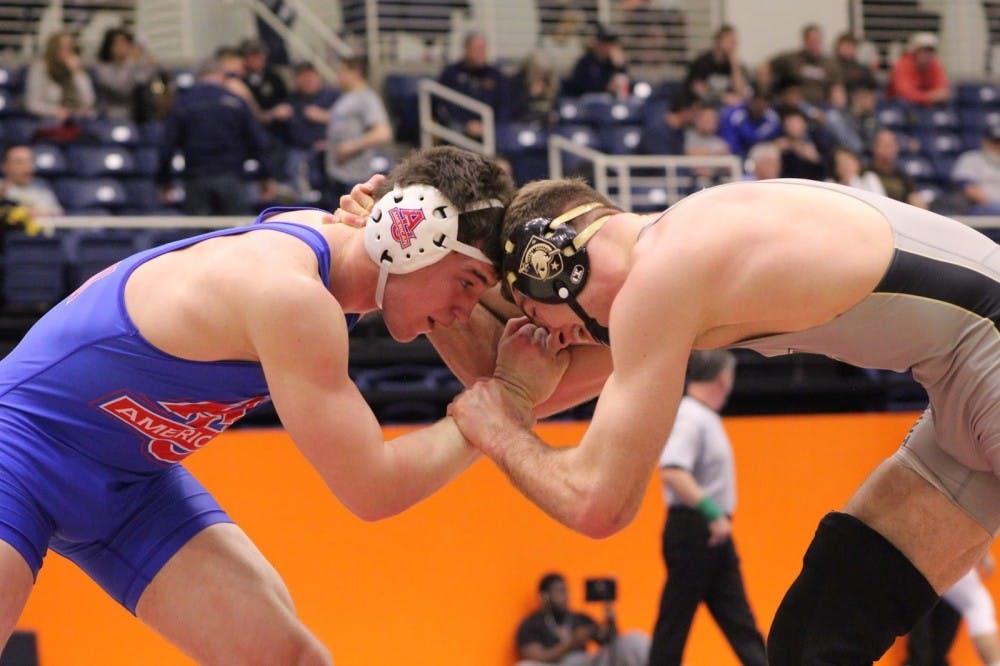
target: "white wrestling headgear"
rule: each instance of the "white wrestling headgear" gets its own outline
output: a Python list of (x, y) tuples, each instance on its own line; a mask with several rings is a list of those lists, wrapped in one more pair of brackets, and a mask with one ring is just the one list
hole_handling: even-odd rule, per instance
[(476, 202), (462, 212), (437, 189), (428, 185), (410, 185), (402, 188), (398, 184), (375, 204), (364, 230), (365, 247), (370, 257), (380, 268), (376, 292), (376, 303), (380, 310), (388, 274), (406, 274), (431, 265), (442, 259), (452, 250), (492, 265), (491, 260), (479, 249), (458, 240), (459, 214), (490, 208), (502, 208), (503, 204), (497, 199)]

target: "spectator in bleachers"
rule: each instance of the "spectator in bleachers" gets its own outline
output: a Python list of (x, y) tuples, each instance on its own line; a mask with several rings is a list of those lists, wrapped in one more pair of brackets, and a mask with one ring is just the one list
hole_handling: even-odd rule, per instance
[(534, 121), (547, 124), (552, 118), (559, 83), (558, 77), (548, 56), (544, 51), (534, 50), (525, 59), (510, 84), (511, 110), (511, 119), (521, 121)]
[(662, 123), (654, 123), (647, 125), (644, 129), (642, 141), (643, 145), (643, 152), (650, 154), (683, 155), (686, 132), (692, 124), (696, 108), (696, 103), (689, 93), (682, 89), (670, 99), (668, 107), (662, 117)]
[(284, 178), (290, 183), (297, 184), (302, 175), (302, 168), (306, 169), (310, 187), (320, 186), (322, 171), (319, 157), (325, 147), (325, 136), (330, 117), (330, 110), (340, 93), (326, 86), (313, 64), (304, 60), (293, 67), (293, 89), (287, 100), (274, 107), (269, 114), (272, 129), (281, 139), (287, 150)]
[[(487, 43), (485, 38), (480, 32), (473, 32), (466, 35), (462, 59), (446, 66), (440, 74), (439, 83), (486, 104), (494, 110), (495, 120), (502, 121), (509, 116), (509, 85), (504, 75), (499, 69), (488, 62)], [(434, 109), (439, 121), (473, 138), (482, 138), (483, 128), (479, 114), (448, 103), (441, 103)]]
[(249, 212), (251, 202), (244, 181), (244, 161), (253, 159), (258, 163), (260, 184), (260, 200), (267, 201), (274, 197), (274, 184), (270, 179), (269, 161), (266, 154), (267, 138), (264, 130), (244, 100), (229, 90), (225, 69), (217, 57), (202, 65), (197, 83), (176, 97), (164, 120), (164, 138), (159, 150), (158, 182), (161, 188), (161, 196), (166, 203), (173, 203), (171, 164), (176, 152), (183, 156), (185, 165), (183, 177), (185, 195), (182, 208), (186, 213), (194, 215), (243, 214)]
[(262, 122), (267, 121), (258, 104), (251, 89), (244, 80), (246, 69), (244, 60), (240, 50), (231, 46), (222, 46), (216, 50), (214, 56), (224, 77), (224, 86), (232, 93), (244, 100), (256, 118)]
[(732, 106), (744, 103), (750, 96), (749, 74), (737, 53), (737, 33), (732, 25), (722, 25), (715, 34), (712, 48), (702, 53), (691, 62), (688, 68), (685, 83), (690, 93), (703, 102), (715, 105)]
[[(684, 137), (684, 154), (690, 156), (718, 156), (731, 154), (729, 144), (718, 135), (719, 122), (719, 115), (716, 108), (709, 105), (699, 104), (695, 110), (693, 120)], [(711, 167), (698, 167), (693, 170), (697, 185), (703, 187), (715, 184), (716, 169)]]
[(557, 73), (560, 77), (569, 73), (584, 50), (581, 36), (584, 32), (586, 21), (586, 14), (579, 8), (564, 6), (560, 11), (558, 20), (554, 26), (550, 35), (541, 38), (541, 47), (549, 56)]
[(782, 120), (782, 134), (774, 140), (781, 152), (781, 178), (802, 178), (816, 180), (824, 180), (826, 176), (826, 168), (822, 155), (810, 135), (807, 119), (804, 114), (795, 109), (785, 111)]
[(631, 86), (625, 54), (617, 34), (605, 26), (599, 25), (588, 49), (576, 63), (570, 76), (562, 83), (561, 95), (575, 97), (589, 93), (610, 93), (618, 97), (626, 97), (630, 94)]
[(30, 218), (63, 215), (63, 209), (53, 192), (48, 186), (34, 179), (34, 161), (31, 146), (15, 144), (7, 147), (4, 154), (4, 159), (0, 167), (3, 177), (0, 183), (0, 198), (11, 201), (26, 208)]
[(924, 209), (928, 208), (928, 203), (916, 189), (914, 181), (898, 167), (897, 160), (899, 153), (899, 142), (894, 132), (886, 128), (880, 128), (875, 133), (871, 148), (872, 155), (871, 162), (871, 169), (879, 178), (885, 191), (886, 196)]
[(833, 153), (833, 181), (842, 185), (861, 189), (885, 196), (885, 191), (879, 178), (875, 173), (869, 170), (864, 170), (860, 155), (845, 146), (838, 146)]
[(34, 115), (64, 123), (75, 118), (94, 116), (96, 97), (92, 81), (82, 63), (75, 38), (70, 32), (61, 31), (49, 35), (42, 58), (33, 62), (29, 67), (25, 86), (24, 99), (25, 108)]
[(327, 126), (325, 163), (327, 180), (326, 195), (332, 211), (337, 206), (340, 196), (348, 192), (354, 184), (363, 182), (373, 173), (372, 162), (379, 148), (387, 145), (394, 139), (388, 113), (380, 97), (370, 86), (366, 77), (366, 64), (363, 57), (344, 58), (338, 67), (337, 74), (341, 94), (331, 108), (329, 122)]
[(802, 30), (802, 43), (800, 49), (790, 52), (780, 53), (762, 66), (758, 74), (760, 86), (775, 95), (784, 96), (791, 89), (812, 107), (821, 108), (828, 106), (842, 106), (846, 100), (840, 76), (840, 70), (835, 61), (824, 52), (823, 34), (821, 28), (815, 24), (808, 24)]
[(875, 84), (869, 87), (864, 84), (857, 84), (849, 91), (849, 105), (845, 108), (832, 108), (825, 113), (823, 127), (834, 143), (846, 146), (852, 151), (860, 155), (866, 154), (871, 146), (878, 124), (876, 113), (877, 94)]
[(983, 135), (981, 148), (964, 152), (958, 159), (953, 168), (952, 179), (961, 184), (965, 195), (971, 204), (970, 214), (1000, 215), (1000, 126), (988, 126)]
[(706, 105), (699, 105), (695, 110), (692, 124), (685, 133), (684, 146), (685, 155), (702, 156), (708, 156), (727, 155), (731, 153), (728, 143), (718, 135), (719, 121), (719, 113), (714, 107)]
[(135, 41), (129, 31), (116, 27), (105, 32), (98, 54), (98, 60), (93, 69), (94, 84), (97, 97), (97, 113), (102, 117), (114, 120), (138, 120), (142, 117), (151, 115), (148, 110), (140, 110), (139, 106), (143, 97), (141, 90), (151, 82), (158, 69), (156, 63)]
[(836, 39), (834, 51), (834, 60), (840, 72), (840, 79), (848, 96), (855, 89), (859, 87), (874, 90), (877, 86), (877, 82), (873, 68), (858, 60), (858, 39), (850, 32), (844, 32)]
[(247, 39), (240, 45), (240, 52), (243, 58), (244, 70), (243, 80), (251, 92), (260, 110), (265, 114), (288, 98), (288, 89), (285, 81), (277, 70), (268, 62), (269, 52), (265, 43), (258, 39)]
[(899, 57), (892, 67), (887, 95), (914, 104), (925, 106), (940, 104), (948, 101), (951, 97), (950, 84), (945, 68), (937, 55), (938, 37), (931, 32), (918, 32), (911, 35), (906, 52)]
[(747, 155), (747, 172), (746, 180), (767, 180), (781, 177), (781, 149), (772, 141), (765, 141), (754, 144)]
[(755, 91), (748, 102), (724, 109), (721, 116), (719, 134), (728, 144), (733, 154), (745, 156), (752, 146), (759, 142), (772, 140), (781, 135), (781, 119), (776, 110), (772, 108), (766, 95), (761, 91)]

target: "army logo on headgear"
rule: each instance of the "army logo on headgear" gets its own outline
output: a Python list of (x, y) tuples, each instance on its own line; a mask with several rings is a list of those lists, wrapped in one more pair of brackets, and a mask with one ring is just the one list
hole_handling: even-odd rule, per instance
[(519, 273), (533, 279), (542, 280), (550, 280), (563, 272), (563, 259), (559, 248), (551, 242), (534, 234), (523, 252), (518, 270)]

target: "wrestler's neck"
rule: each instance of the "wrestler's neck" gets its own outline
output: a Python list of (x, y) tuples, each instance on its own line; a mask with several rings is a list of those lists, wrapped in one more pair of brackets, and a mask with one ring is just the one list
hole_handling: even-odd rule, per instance
[(368, 312), (376, 309), (375, 294), (378, 276), (378, 266), (370, 259), (364, 245), (363, 231), (344, 225), (328, 225), (321, 229), (329, 244), (331, 254), (329, 290), (345, 312)]
[(593, 303), (595, 310), (592, 314), (601, 322), (606, 325), (612, 303), (627, 277), (633, 261), (633, 252), (640, 230), (647, 221), (645, 217), (630, 213), (619, 213), (609, 218), (602, 229), (591, 239), (587, 246), (591, 271), (584, 293)]

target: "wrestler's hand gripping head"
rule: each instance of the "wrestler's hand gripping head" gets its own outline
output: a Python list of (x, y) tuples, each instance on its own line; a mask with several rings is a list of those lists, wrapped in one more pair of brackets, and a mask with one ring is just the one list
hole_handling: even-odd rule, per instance
[(376, 291), (376, 304), (381, 310), (388, 274), (406, 274), (434, 264), (442, 259), (450, 252), (455, 251), (491, 265), (490, 259), (479, 249), (458, 240), (460, 213), (504, 207), (498, 199), (492, 199), (474, 203), (464, 210), (460, 210), (436, 188), (428, 185), (411, 185), (403, 187), (397, 185), (375, 204), (364, 230), (364, 243), (369, 256), (380, 268)]
[(567, 223), (604, 205), (596, 201), (575, 207), (553, 219), (534, 218), (516, 227), (505, 241), (502, 262), (502, 283), (505, 296), (511, 299), (511, 291), (516, 290), (528, 299), (547, 304), (567, 304), (582, 321), (590, 334), (598, 343), (609, 345), (609, 330), (586, 312), (577, 299), (587, 282), (590, 272), (589, 257), (586, 250), (587, 243), (603, 226), (609, 216), (603, 216), (578, 232)]

